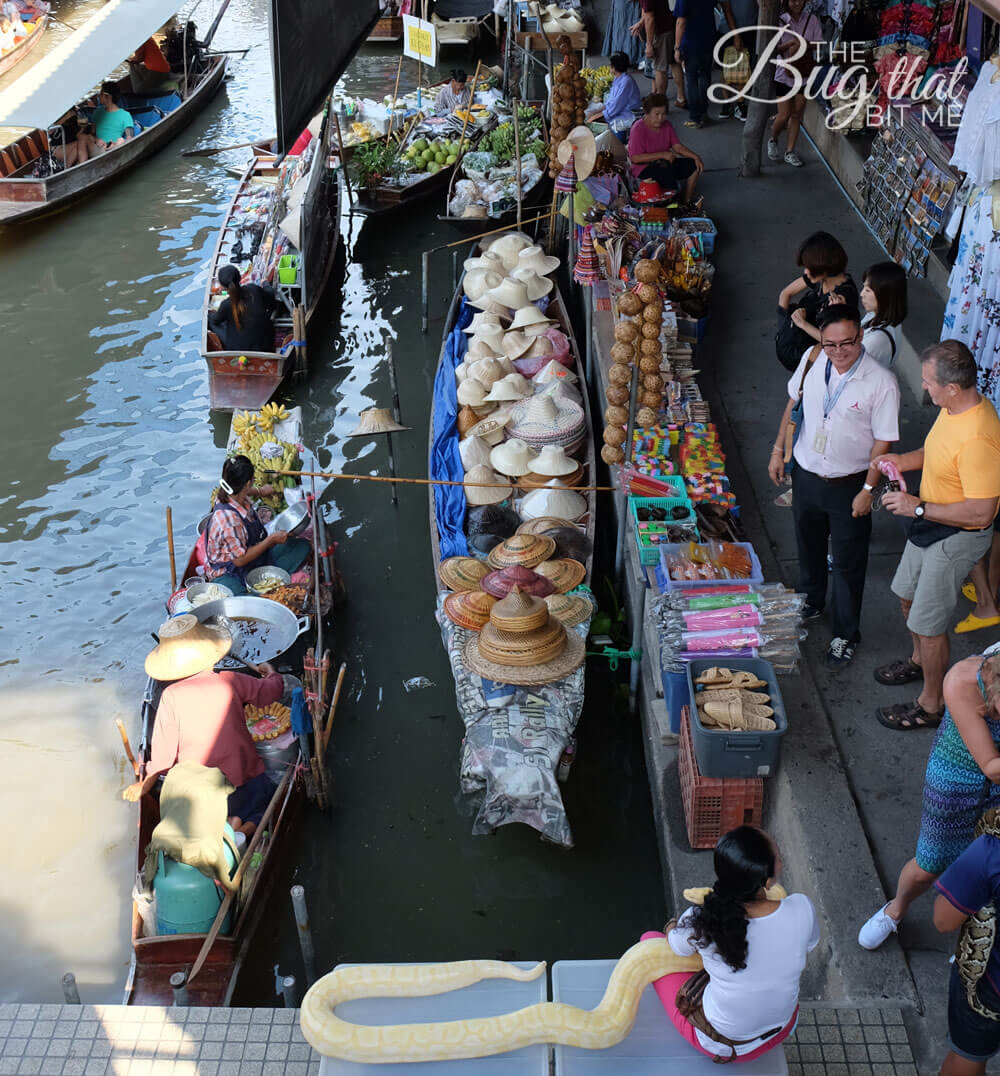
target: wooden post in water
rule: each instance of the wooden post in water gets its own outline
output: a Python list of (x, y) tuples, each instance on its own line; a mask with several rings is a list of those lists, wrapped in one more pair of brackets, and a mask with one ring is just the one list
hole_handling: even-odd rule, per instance
[(308, 917), (303, 886), (299, 885), (293, 885), (290, 892), (293, 908), (305, 970), (307, 983), (311, 986), (316, 981), (315, 962), (315, 954)]
[(173, 1005), (176, 1007), (186, 1007), (190, 1004), (187, 986), (187, 973), (184, 971), (179, 971), (172, 974), (169, 981), (173, 992)]
[(166, 529), (170, 567), (171, 579), (171, 593), (177, 590), (177, 581), (175, 555), (172, 526), (172, 510), (170, 506), (166, 506)]
[(343, 141), (342, 131), (337, 113), (331, 109), (331, 115), (334, 122), (338, 141), (339, 153), (349, 205), (353, 205), (353, 193)]
[(81, 1000), (76, 983), (75, 976), (72, 972), (67, 972), (62, 978), (61, 982), (64, 996), (65, 1003), (71, 1005), (81, 1005)]

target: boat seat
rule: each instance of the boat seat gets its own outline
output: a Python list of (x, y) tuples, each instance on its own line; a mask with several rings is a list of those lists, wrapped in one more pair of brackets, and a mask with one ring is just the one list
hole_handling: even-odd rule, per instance
[(121, 93), (121, 106), (134, 115), (136, 110), (142, 112), (148, 110), (155, 110), (159, 112), (161, 117), (171, 113), (182, 104), (182, 100), (178, 93), (172, 92), (167, 94), (149, 95), (130, 93)]
[(11, 144), (9, 148), (12, 157), (15, 162), (15, 166), (18, 168), (22, 167), (29, 162), (29, 158), (25, 152), (24, 148), (20, 144), (20, 140)]
[(7, 177), (11, 176), (16, 171), (17, 166), (14, 162), (13, 158), (7, 150), (0, 150), (0, 175)]
[(150, 128), (162, 118), (164, 114), (157, 109), (131, 109), (129, 110), (137, 127), (140, 131)]
[(35, 160), (44, 154), (47, 150), (47, 144), (41, 131), (34, 131), (24, 136), (23, 141), (30, 154), (30, 159)]

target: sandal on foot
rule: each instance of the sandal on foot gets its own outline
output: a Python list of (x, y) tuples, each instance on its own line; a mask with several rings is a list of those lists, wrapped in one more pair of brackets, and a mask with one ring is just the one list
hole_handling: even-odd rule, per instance
[(922, 728), (937, 728), (940, 724), (945, 712), (937, 714), (927, 712), (917, 701), (909, 703), (897, 704), (891, 706), (878, 708), (876, 714), (878, 721), (884, 726), (894, 731), (910, 731)]
[(975, 631), (1000, 624), (1000, 616), (981, 618), (974, 613), (970, 613), (956, 625), (954, 630), (957, 634)]
[(874, 678), (878, 683), (888, 686), (901, 686), (911, 682), (923, 680), (923, 668), (910, 659), (901, 659), (875, 669)]

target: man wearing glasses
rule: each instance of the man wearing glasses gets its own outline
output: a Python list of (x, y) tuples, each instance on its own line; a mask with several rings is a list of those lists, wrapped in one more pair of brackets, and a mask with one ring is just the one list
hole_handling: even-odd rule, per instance
[(896, 376), (865, 353), (857, 310), (841, 305), (830, 306), (820, 321), (820, 344), (806, 352), (788, 383), (789, 398), (767, 469), (776, 486), (783, 480), (786, 431), (795, 404), (802, 395), (802, 421), (796, 429), (792, 461), (793, 505), (799, 561), (799, 591), (806, 595), (805, 619), (819, 618), (826, 605), (828, 582), (828, 544), (832, 552), (831, 628), (833, 637), (826, 655), (827, 666), (838, 669), (851, 661), (860, 638), (860, 618), (871, 531), (872, 490), (879, 474), (872, 461), (886, 452), (898, 436), (899, 389)]

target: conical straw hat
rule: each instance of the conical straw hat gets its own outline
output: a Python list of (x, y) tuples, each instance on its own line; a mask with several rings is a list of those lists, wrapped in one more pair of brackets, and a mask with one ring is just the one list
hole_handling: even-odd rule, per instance
[(543, 561), (535, 566), (535, 571), (552, 581), (558, 593), (565, 593), (575, 588), (586, 578), (586, 568), (581, 562), (571, 559), (559, 558)]
[(515, 532), (519, 534), (543, 534), (548, 530), (556, 528), (568, 528), (582, 532), (575, 522), (560, 517), (550, 516), (540, 516), (521, 523)]
[(555, 549), (555, 541), (542, 535), (517, 534), (506, 539), (492, 550), (487, 558), (487, 563), (494, 569), (517, 566), (532, 568), (551, 557)]
[(550, 614), (543, 599), (524, 592), (516, 585), (506, 597), (496, 602), (491, 608), (488, 621), (498, 629), (510, 632), (530, 632), (547, 626)]
[(443, 585), (449, 589), (457, 592), (478, 590), (482, 579), (490, 572), (489, 565), (472, 557), (462, 556), (448, 557), (438, 565), (438, 575)]
[(480, 585), (484, 591), (498, 598), (505, 597), (516, 586), (526, 593), (542, 597), (552, 594), (555, 589), (551, 581), (530, 569), (519, 565), (515, 565), (491, 572), (482, 579)]
[(556, 360), (552, 360), (536, 374), (533, 380), (539, 384), (546, 384), (555, 381), (564, 381), (572, 384), (578, 380), (577, 375), (569, 368)]
[(497, 599), (480, 590), (449, 594), (444, 600), (443, 607), (445, 613), (454, 624), (471, 631), (478, 631), (490, 620), (490, 611)]
[(488, 466), (490, 462), (490, 447), (483, 438), (467, 436), (459, 441), (459, 451), (463, 467), (466, 472), (477, 466)]
[(361, 412), (359, 416), (359, 425), (348, 436), (359, 436), (383, 434), (406, 431), (410, 428), (396, 422), (389, 410), (381, 408), (370, 408)]
[(159, 644), (146, 656), (145, 671), (151, 678), (163, 682), (179, 680), (213, 668), (217, 662), (229, 652), (232, 646), (232, 638), (228, 631), (203, 624), (192, 614), (184, 614), (167, 621), (159, 627)]
[(594, 604), (586, 594), (582, 592), (577, 594), (556, 594), (547, 596), (544, 600), (551, 614), (561, 621), (565, 627), (571, 627), (582, 623), (591, 617), (594, 611)]

